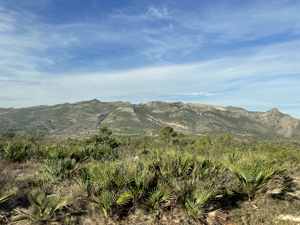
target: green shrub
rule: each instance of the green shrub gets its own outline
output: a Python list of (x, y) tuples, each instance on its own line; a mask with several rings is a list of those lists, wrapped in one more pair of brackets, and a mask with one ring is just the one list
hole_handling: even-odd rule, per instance
[(58, 159), (46, 160), (44, 162), (44, 168), (45, 172), (51, 175), (53, 179), (54, 179), (60, 182), (67, 178), (71, 178), (74, 174), (73, 168), (74, 169), (76, 164), (76, 160), (75, 159), (65, 158), (64, 159), (56, 160)]
[(7, 146), (4, 147), (4, 157), (8, 159), (12, 162), (20, 162), (24, 160), (28, 155), (28, 150), (31, 146), (27, 144), (25, 144), (21, 142), (8, 142)]
[(64, 203), (65, 203), (67, 198), (59, 195), (52, 196), (48, 196), (46, 195), (42, 192), (38, 190), (37, 190), (30, 192), (28, 195), (28, 200), (30, 201), (31, 205), (29, 209), (16, 209), (15, 211), (19, 214), (18, 217), (13, 221), (16, 222), (26, 220), (30, 222), (32, 224), (37, 224), (41, 223), (45, 224), (45, 222), (49, 221), (49, 220), (56, 210), (57, 210), (62, 207)]
[(275, 160), (272, 160), (263, 155), (258, 154), (254, 154), (250, 153), (244, 154), (238, 154), (236, 153), (228, 154), (226, 158), (226, 163), (228, 163), (229, 168), (232, 172), (234, 176), (237, 180), (241, 182), (241, 189), (242, 193), (248, 196), (249, 200), (255, 196), (258, 191), (262, 191), (270, 193), (276, 193), (278, 194), (285, 190), (285, 184), (287, 180), (284, 176), (285, 170), (280, 168), (275, 164)]

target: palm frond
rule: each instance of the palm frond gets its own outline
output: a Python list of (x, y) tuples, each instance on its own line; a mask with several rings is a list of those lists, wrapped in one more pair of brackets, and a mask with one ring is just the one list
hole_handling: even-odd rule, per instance
[(210, 201), (213, 196), (215, 196), (216, 192), (216, 190), (212, 187), (208, 187), (210, 188), (201, 188), (194, 190), (193, 196), (195, 200), (195, 202), (199, 207), (203, 207)]
[(13, 196), (13, 194), (8, 194), (10, 195), (7, 195), (0, 197), (0, 203), (1, 203), (7, 200)]
[(94, 196), (94, 200), (98, 203), (98, 205), (103, 211), (105, 217), (108, 218), (108, 215), (112, 206), (115, 204), (118, 198), (118, 196), (114, 193), (107, 190), (103, 191), (102, 191), (99, 196)]
[(163, 187), (161, 191), (161, 202), (165, 202), (163, 201), (168, 202), (175, 198), (174, 190), (171, 186), (167, 185), (163, 186)]
[(120, 194), (116, 202), (118, 205), (124, 205), (130, 202), (130, 201), (133, 197), (132, 194), (127, 191), (125, 191), (121, 194)]
[(43, 198), (43, 193), (39, 192), (40, 191), (32, 192), (33, 191), (29, 192), (27, 196), (29, 201), (31, 202), (29, 203), (36, 205), (36, 206), (41, 207), (43, 200), (44, 196)]
[(51, 212), (55, 212), (57, 210), (61, 207), (62, 207), (65, 202), (66, 202), (67, 198), (66, 195), (65, 197), (59, 198), (58, 199), (52, 207), (55, 207), (53, 208), (52, 208)]
[(143, 204), (144, 207), (149, 208), (153, 210), (155, 210), (159, 207), (160, 207), (162, 203), (171, 201), (175, 197), (174, 190), (171, 186), (167, 185), (164, 185), (158, 188), (158, 187), (153, 188), (148, 194), (148, 198), (147, 199)]

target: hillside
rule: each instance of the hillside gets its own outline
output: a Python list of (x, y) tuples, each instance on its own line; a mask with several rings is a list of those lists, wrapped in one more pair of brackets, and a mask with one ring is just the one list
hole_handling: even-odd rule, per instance
[(0, 108), (0, 134), (7, 132), (23, 132), (35, 134), (40, 130), (45, 137), (53, 139), (74, 138), (81, 138), (89, 136), (96, 133), (99, 126), (106, 125), (113, 130), (114, 134), (128, 134), (132, 135), (137, 134), (156, 135), (159, 129), (163, 126), (168, 125), (172, 126), (175, 130), (187, 134), (194, 134), (201, 135), (209, 133), (222, 133), (227, 132), (244, 136), (252, 136), (250, 135), (273, 137), (300, 140), (300, 128), (299, 124), (300, 120), (294, 119), (290, 115), (281, 113), (275, 108), (265, 112), (252, 112), (236, 107), (226, 107), (203, 104), (197, 104), (176, 102), (168, 103), (158, 101), (145, 103), (135, 104), (128, 102), (101, 102), (95, 99), (90, 101), (85, 101), (72, 104), (68, 103), (50, 106), (40, 106), (25, 108)]

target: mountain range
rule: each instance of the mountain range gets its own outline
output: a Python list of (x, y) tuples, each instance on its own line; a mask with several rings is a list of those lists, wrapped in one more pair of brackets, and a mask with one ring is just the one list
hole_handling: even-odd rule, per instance
[(53, 139), (76, 138), (83, 138), (95, 134), (100, 126), (106, 125), (117, 135), (156, 135), (161, 127), (167, 125), (171, 126), (177, 131), (191, 135), (203, 135), (215, 133), (230, 133), (242, 136), (264, 136), (272, 138), (300, 140), (300, 121), (287, 114), (283, 114), (275, 108), (269, 110), (265, 112), (260, 112), (248, 111), (242, 108), (229, 106), (230, 107), (217, 106), (202, 104), (175, 102), (168, 103), (159, 101), (152, 101), (147, 103), (133, 104), (129, 102), (103, 102), (96, 99), (89, 101), (85, 101), (72, 104), (68, 103), (50, 106), (39, 106), (24, 108), (0, 108), (0, 134), (8, 132), (25, 132), (31, 134), (35, 134), (39, 131), (47, 138)]

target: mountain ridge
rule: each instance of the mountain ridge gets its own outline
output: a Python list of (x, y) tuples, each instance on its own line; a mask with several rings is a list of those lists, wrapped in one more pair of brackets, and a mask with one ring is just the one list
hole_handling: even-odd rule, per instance
[(45, 137), (53, 139), (61, 139), (69, 137), (74, 138), (81, 138), (89, 136), (96, 133), (99, 126), (106, 125), (113, 130), (114, 134), (155, 135), (162, 126), (168, 125), (172, 126), (175, 130), (187, 134), (196, 134), (200, 135), (209, 133), (224, 132), (249, 136), (258, 135), (272, 135), (300, 140), (300, 121), (287, 114), (281, 113), (278, 109), (274, 108), (264, 112), (248, 111), (242, 108), (230, 106), (224, 107), (198, 103), (191, 103), (152, 101), (145, 103), (134, 104), (120, 101), (114, 102), (102, 102), (97, 99), (88, 101), (84, 101), (73, 103), (66, 103), (49, 106), (45, 105), (22, 108), (0, 108), (0, 134), (7, 132), (22, 132), (35, 133), (42, 130)]

